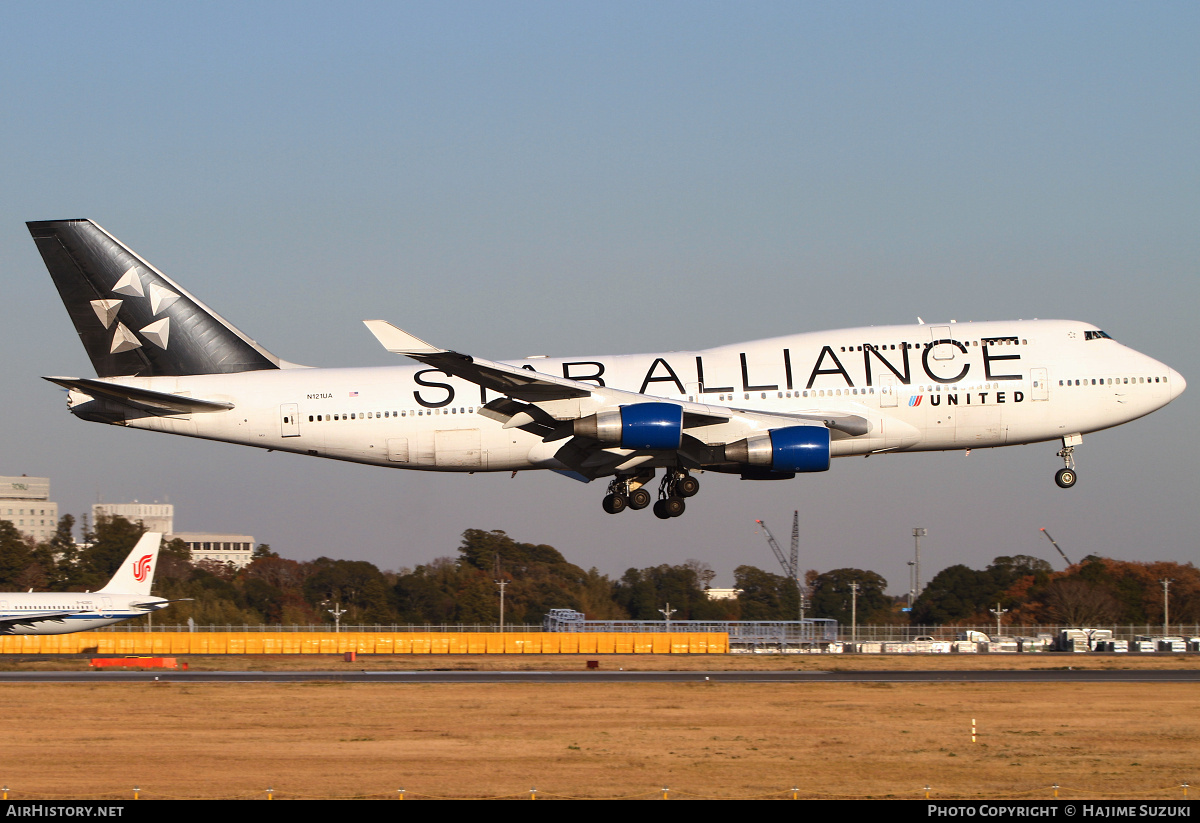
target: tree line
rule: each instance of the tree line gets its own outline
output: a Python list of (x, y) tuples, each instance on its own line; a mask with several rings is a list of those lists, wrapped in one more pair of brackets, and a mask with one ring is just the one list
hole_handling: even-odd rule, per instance
[[(413, 625), (496, 624), (500, 619), (499, 581), (504, 581), (504, 622), (536, 626), (551, 609), (572, 608), (595, 620), (661, 620), (668, 603), (672, 620), (797, 620), (801, 594), (793, 580), (746, 564), (735, 568), (735, 599), (710, 599), (706, 591), (715, 573), (701, 561), (629, 569), (617, 579), (570, 563), (552, 546), (519, 542), (502, 531), (468, 529), (455, 554), (396, 571), (381, 570), (371, 562), (320, 557), (309, 562), (283, 558), (264, 543), (256, 548), (252, 562), (242, 569), (214, 561), (193, 562), (183, 541), (164, 542), (155, 578), (155, 593), (175, 601), (157, 620), (180, 625), (190, 618), (198, 625), (314, 625), (334, 622), (329, 610), (338, 608), (344, 625)], [(1154, 623), (1162, 620), (1162, 579), (1171, 579), (1171, 621), (1192, 623), (1200, 618), (1200, 573), (1192, 564), (1128, 562), (1092, 556), (1060, 573), (1038, 557), (998, 557), (983, 571), (956, 564), (936, 574), (907, 613), (906, 598), (886, 595), (887, 580), (873, 571), (850, 568), (806, 572), (806, 617), (832, 618), (849, 625), (853, 607), (859, 624), (975, 625), (992, 622), (991, 608), (1007, 609), (1004, 623), (1081, 625)], [(119, 515), (82, 523), (84, 549), (73, 542), (74, 518), (64, 514), (54, 537), (41, 543), (22, 536), (9, 522), (0, 520), (0, 590), (92, 591), (106, 583), (145, 529)]]

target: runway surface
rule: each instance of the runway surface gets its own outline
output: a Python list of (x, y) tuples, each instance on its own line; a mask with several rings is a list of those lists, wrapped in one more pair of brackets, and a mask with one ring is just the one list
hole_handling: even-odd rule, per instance
[(102, 670), (71, 672), (0, 672), (0, 683), (126, 683), (163, 682), (200, 684), (261, 682), (274, 683), (316, 682), (443, 684), (504, 683), (691, 683), (704, 682), (727, 683), (790, 683), (801, 684), (886, 682), (898, 683), (1200, 683), (1200, 670), (1076, 670), (1056, 668), (1036, 671), (863, 671), (843, 672), (821, 671), (786, 672), (672, 671), (531, 671), (509, 672), (465, 671), (296, 671), (246, 672), (118, 671)]

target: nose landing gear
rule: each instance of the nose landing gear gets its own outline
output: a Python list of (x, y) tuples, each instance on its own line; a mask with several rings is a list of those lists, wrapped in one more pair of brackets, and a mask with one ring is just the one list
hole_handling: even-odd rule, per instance
[(1073, 456), (1074, 447), (1081, 444), (1083, 438), (1079, 433), (1062, 437), (1063, 448), (1056, 455), (1064, 460), (1065, 467), (1059, 470), (1055, 476), (1055, 482), (1061, 488), (1070, 488), (1075, 485), (1077, 478)]

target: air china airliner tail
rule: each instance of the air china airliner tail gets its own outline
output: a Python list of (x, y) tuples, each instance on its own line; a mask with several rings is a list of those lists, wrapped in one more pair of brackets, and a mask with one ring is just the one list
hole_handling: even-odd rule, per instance
[[(1057, 484), (1066, 489), (1076, 482), (1073, 453), (1085, 434), (1131, 421), (1166, 405), (1186, 388), (1183, 377), (1161, 362), (1122, 345), (1092, 324), (1067, 320), (994, 321), (855, 328), (795, 334), (689, 352), (544, 358), (495, 362), (440, 348), (380, 320), (364, 321), (384, 348), (417, 362), (406, 367), (321, 369), (301, 367), (271, 354), (90, 220), (66, 220), (28, 224), (99, 378), (47, 377), (68, 390), (68, 409), (82, 419), (394, 468), (462, 472), (548, 469), (582, 481), (608, 478), (603, 508), (610, 513), (649, 507), (663, 520), (683, 513), (686, 499), (698, 493), (700, 472), (726, 473), (760, 481), (828, 470), (833, 456), (981, 448), (1059, 440)], [(656, 497), (650, 484), (662, 469)]]
[(0, 593), (0, 634), (29, 635), (60, 634), (91, 630), (147, 614), (165, 607), (170, 602), (160, 597), (149, 596), (162, 537), (162, 533), (148, 532), (142, 536), (108, 583), (96, 592), (38, 593)]

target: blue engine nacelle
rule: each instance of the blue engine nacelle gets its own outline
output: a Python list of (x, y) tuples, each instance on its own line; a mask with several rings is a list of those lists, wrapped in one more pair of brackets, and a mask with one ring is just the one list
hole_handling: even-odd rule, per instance
[(830, 465), (830, 430), (822, 426), (794, 426), (774, 430), (749, 437), (725, 446), (726, 460), (776, 472), (818, 472), (828, 470)]
[(669, 403), (650, 402), (628, 405), (616, 410), (602, 411), (590, 416), (574, 421), (574, 434), (595, 439), (605, 446), (636, 450), (677, 450), (681, 447), (683, 427), (683, 410), (681, 406)]

